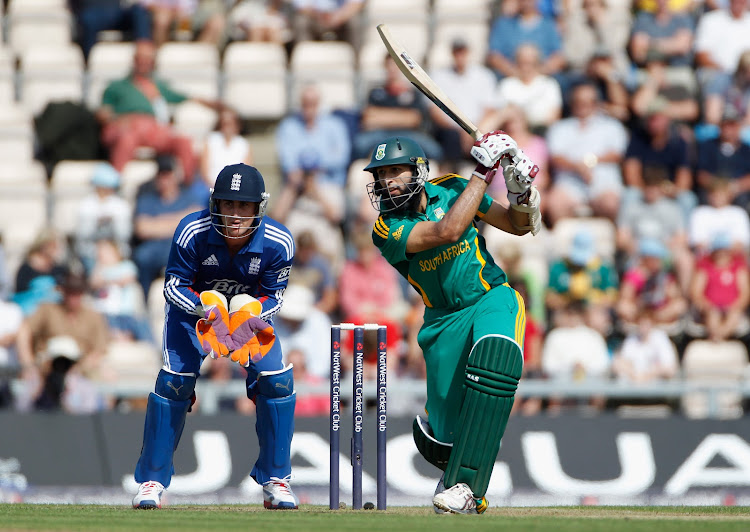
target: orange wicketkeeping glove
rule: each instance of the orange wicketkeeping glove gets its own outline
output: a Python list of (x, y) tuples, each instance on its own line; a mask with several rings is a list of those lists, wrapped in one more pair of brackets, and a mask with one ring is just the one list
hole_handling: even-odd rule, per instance
[(258, 362), (271, 348), (275, 340), (275, 334), (271, 325), (259, 318), (262, 308), (261, 303), (256, 299), (246, 294), (238, 294), (231, 299), (229, 313), (229, 329), (235, 350), (230, 355), (232, 360), (245, 367), (249, 366), (251, 361)]
[(204, 352), (215, 358), (228, 356), (234, 348), (229, 326), (230, 322), (227, 301), (224, 295), (216, 290), (201, 292), (200, 296), (204, 317), (196, 322), (196, 334)]

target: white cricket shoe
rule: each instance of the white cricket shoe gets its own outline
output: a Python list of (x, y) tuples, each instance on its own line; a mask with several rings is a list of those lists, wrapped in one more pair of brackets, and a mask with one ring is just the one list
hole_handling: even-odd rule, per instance
[(161, 508), (161, 499), (162, 495), (165, 490), (164, 486), (160, 483), (155, 481), (149, 481), (140, 484), (138, 492), (134, 498), (132, 503), (134, 509), (157, 509)]
[(299, 500), (290, 487), (288, 478), (280, 479), (272, 476), (270, 481), (263, 484), (264, 507), (267, 509), (297, 509), (299, 504)]
[[(488, 505), (486, 498), (476, 499), (468, 485), (464, 483), (459, 483), (447, 489), (443, 488), (442, 477), (433, 499), (433, 503), (436, 513), (443, 513), (439, 511), (460, 514), (477, 514), (482, 513), (487, 509)], [(443, 491), (438, 492), (442, 485)]]

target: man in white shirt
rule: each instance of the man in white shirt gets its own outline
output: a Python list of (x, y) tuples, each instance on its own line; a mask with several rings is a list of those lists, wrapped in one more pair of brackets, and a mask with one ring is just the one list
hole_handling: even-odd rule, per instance
[[(451, 46), (453, 66), (429, 73), (433, 80), (473, 123), (478, 124), (487, 111), (495, 107), (494, 98), (497, 82), (493, 72), (482, 65), (471, 62), (469, 44), (462, 38), (455, 38)], [(458, 170), (456, 165), (468, 156), (469, 151), (475, 140), (462, 130), (457, 124), (435, 105), (430, 103), (428, 111), (435, 126), (435, 136), (442, 148), (446, 166), (441, 172)]]

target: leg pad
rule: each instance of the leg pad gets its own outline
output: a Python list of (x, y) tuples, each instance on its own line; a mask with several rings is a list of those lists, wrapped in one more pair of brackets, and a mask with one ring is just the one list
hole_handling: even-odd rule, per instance
[(417, 415), (413, 423), (413, 435), (416, 446), (421, 455), (430, 463), (445, 472), (449, 460), (453, 445), (439, 441), (434, 436), (428, 422)]
[(513, 404), (515, 391), (522, 372), (523, 362), (521, 349), (516, 343), (502, 336), (485, 336), (476, 343), (468, 358), (464, 387), (465, 393), (452, 452), (445, 473), (445, 486), (450, 487), (458, 483), (467, 483), (477, 498), (482, 498), (486, 492), (494, 464)]

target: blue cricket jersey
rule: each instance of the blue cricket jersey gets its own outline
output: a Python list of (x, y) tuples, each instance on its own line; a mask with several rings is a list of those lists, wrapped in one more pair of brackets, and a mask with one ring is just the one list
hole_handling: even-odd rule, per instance
[(262, 319), (271, 322), (281, 307), (284, 291), (287, 285), (294, 255), (294, 243), (292, 235), (284, 225), (268, 217), (263, 217), (252, 238), (231, 258), (223, 236), (212, 227), (210, 210), (206, 209), (188, 215), (181, 220), (175, 232), (166, 269), (164, 295), (172, 310), (176, 309), (195, 316), (196, 306), (200, 304), (199, 293), (206, 290), (215, 290), (225, 295), (228, 301), (236, 294), (246, 293), (262, 302)]

